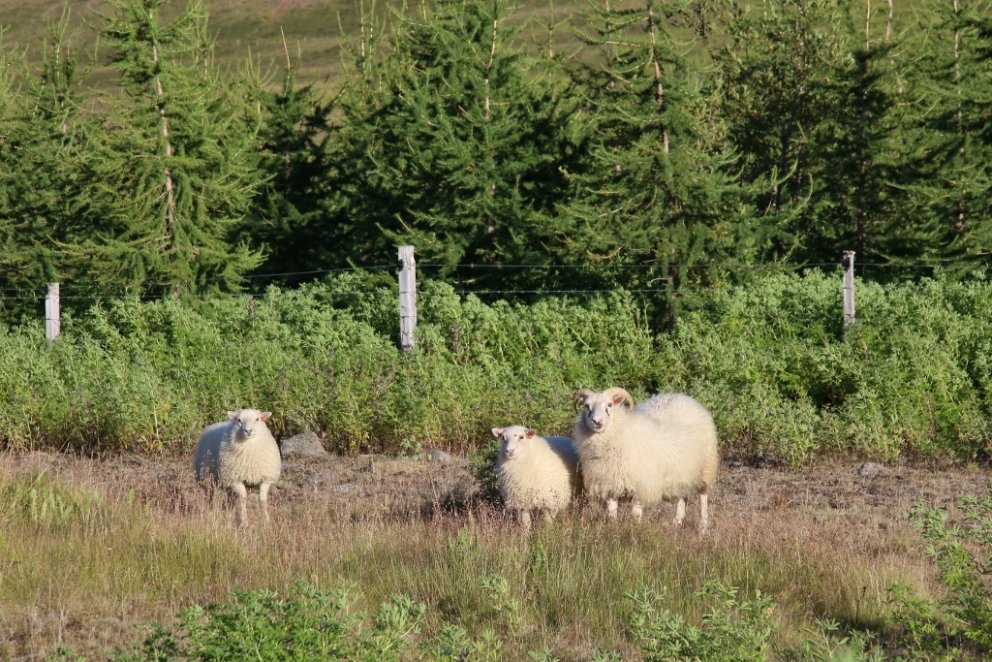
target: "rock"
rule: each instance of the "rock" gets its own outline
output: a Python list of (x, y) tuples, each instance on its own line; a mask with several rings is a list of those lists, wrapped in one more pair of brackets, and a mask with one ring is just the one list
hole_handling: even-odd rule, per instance
[(865, 462), (858, 468), (858, 475), (867, 478), (873, 478), (885, 472), (885, 467), (877, 463), (871, 462)]
[(299, 457), (314, 457), (327, 455), (319, 437), (315, 432), (305, 432), (293, 436), (283, 440), (280, 446), (282, 458)]

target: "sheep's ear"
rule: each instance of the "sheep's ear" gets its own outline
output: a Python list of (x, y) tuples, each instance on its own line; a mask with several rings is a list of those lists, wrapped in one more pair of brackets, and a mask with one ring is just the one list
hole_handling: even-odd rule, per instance
[(593, 394), (592, 390), (584, 388), (575, 392), (573, 396), (573, 405), (578, 406), (585, 403), (587, 397)]
[(525, 430), (525, 435), (528, 439), (533, 438), (536, 434), (535, 430), (529, 428)]
[(619, 404), (624, 401), (628, 402), (630, 407), (634, 407), (634, 402), (632, 397), (628, 391), (620, 387), (613, 387), (604, 392), (611, 398), (614, 405)]
[(263, 422), (268, 421), (270, 417), (271, 419), (272, 413), (273, 412), (262, 412), (260, 416), (260, 418)]
[(233, 420), (237, 417), (239, 412), (237, 411), (227, 411), (227, 415), (229, 420)]
[(503, 434), (504, 428), (494, 427), (491, 430), (494, 437), (499, 437)]

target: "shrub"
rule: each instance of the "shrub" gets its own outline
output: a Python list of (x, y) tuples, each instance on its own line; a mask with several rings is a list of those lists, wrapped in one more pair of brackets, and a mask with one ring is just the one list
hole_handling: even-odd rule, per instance
[(826, 452), (855, 453), (866, 458), (943, 457), (966, 460), (989, 450), (992, 391), (992, 285), (933, 281), (901, 285), (860, 284), (858, 323), (845, 333), (841, 327), (839, 277), (815, 272), (800, 276), (780, 274), (757, 279), (746, 286), (712, 290), (703, 306), (682, 316), (674, 332), (654, 335), (642, 303), (623, 291), (578, 299), (548, 298), (529, 304), (461, 297), (447, 284), (429, 281), (421, 288), (417, 347), (404, 353), (396, 345), (396, 297), (389, 287), (363, 287), (359, 278), (348, 273), (289, 292), (270, 287), (261, 297), (221, 296), (197, 302), (118, 300), (66, 319), (60, 341), (47, 343), (37, 327), (0, 328), (0, 445), (7, 448), (58, 447), (90, 452), (127, 449), (189, 451), (202, 427), (221, 418), (226, 410), (252, 405), (276, 412), (271, 423), (277, 438), (308, 429), (324, 433), (332, 450), (402, 453), (433, 445), (466, 452), (487, 443), (491, 426), (521, 422), (546, 434), (569, 434), (573, 412), (570, 395), (579, 387), (625, 386), (638, 400), (657, 391), (679, 390), (693, 394), (714, 412), (724, 457), (799, 464)]
[(966, 495), (956, 504), (960, 511), (953, 520), (947, 508), (933, 506), (922, 499), (916, 502), (910, 512), (910, 518), (926, 543), (926, 553), (936, 564), (945, 593), (936, 600), (927, 600), (913, 594), (906, 586), (898, 585), (892, 588), (890, 595), (894, 623), (898, 624), (898, 642), (913, 659), (987, 659), (992, 652), (992, 491), (983, 498)]
[(331, 593), (321, 591), (305, 583), (299, 583), (286, 599), (268, 591), (235, 591), (231, 602), (205, 607), (195, 606), (183, 612), (176, 633), (156, 624), (141, 645), (116, 657), (121, 662), (171, 659), (231, 661), (249, 659), (280, 660), (355, 659), (401, 660), (420, 631), (424, 606), (400, 595), (383, 605), (373, 614), (353, 609), (351, 591), (342, 587)]

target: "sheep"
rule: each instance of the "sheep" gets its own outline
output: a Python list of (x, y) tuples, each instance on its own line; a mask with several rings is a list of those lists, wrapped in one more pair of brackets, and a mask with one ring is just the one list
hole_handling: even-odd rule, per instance
[[(635, 407), (631, 396), (624, 388), (613, 387), (598, 393), (585, 388), (574, 394), (575, 405), (582, 406), (574, 424), (574, 435), (586, 492), (592, 498), (606, 502), (608, 517), (617, 518), (618, 500), (631, 499), (631, 515), (638, 520), (643, 516), (643, 506), (658, 502), (677, 500), (674, 524), (680, 526), (685, 518), (686, 499), (693, 491), (698, 492), (700, 501), (699, 529), (704, 532), (708, 525), (708, 493), (715, 483), (719, 462), (716, 428), (710, 413), (701, 403), (686, 394), (670, 393), (656, 395)], [(633, 409), (623, 406), (626, 401)]]
[(247, 488), (257, 486), (264, 519), (269, 520), (267, 505), (269, 488), (279, 480), (281, 472), (281, 458), (279, 448), (265, 422), (273, 415), (253, 408), (227, 412), (228, 420), (213, 424), (204, 429), (197, 444), (193, 464), (195, 474), (198, 481), (202, 482), (212, 479), (238, 497), (238, 522), (244, 525), (247, 515)]
[(581, 484), (577, 474), (578, 458), (570, 438), (564, 437), (541, 437), (533, 430), (521, 425), (513, 425), (502, 428), (492, 428), (492, 434), (501, 440), (496, 470), (498, 489), (508, 509), (515, 512), (522, 526), (526, 529), (530, 527), (532, 509), (544, 513), (544, 518), (549, 521), (562, 509), (567, 507)]

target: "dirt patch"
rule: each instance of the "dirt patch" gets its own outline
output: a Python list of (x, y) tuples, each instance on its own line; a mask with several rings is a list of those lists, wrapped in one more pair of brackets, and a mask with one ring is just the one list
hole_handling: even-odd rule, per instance
[(275, 9), (278, 14), (284, 13), (293, 10), (307, 7), (314, 4), (314, 0), (277, 0), (275, 4)]
[[(992, 487), (992, 471), (978, 466), (945, 468), (898, 465), (864, 465), (860, 461), (824, 461), (805, 468), (758, 468), (739, 465), (723, 466), (710, 502), (714, 526), (722, 519), (780, 511), (792, 518), (847, 520), (851, 526), (876, 528), (889, 522), (905, 520), (909, 508), (919, 498), (944, 507), (966, 493), (985, 495)], [(479, 503), (479, 488), (467, 458), (447, 455), (435, 460), (428, 453), (411, 459), (369, 455), (287, 458), (280, 483), (269, 494), (273, 514), (315, 501), (336, 511), (342, 520), (428, 517), (440, 512), (462, 514)], [(68, 483), (86, 486), (114, 498), (133, 498), (165, 513), (183, 513), (202, 508), (208, 503), (193, 479), (189, 457), (130, 455), (97, 459), (36, 452), (24, 454), (0, 456), (0, 472), (7, 475), (44, 469)], [(671, 506), (662, 505), (647, 512), (658, 519), (670, 516)]]

